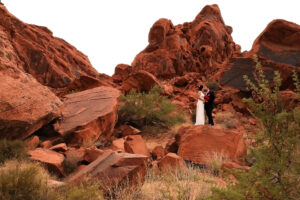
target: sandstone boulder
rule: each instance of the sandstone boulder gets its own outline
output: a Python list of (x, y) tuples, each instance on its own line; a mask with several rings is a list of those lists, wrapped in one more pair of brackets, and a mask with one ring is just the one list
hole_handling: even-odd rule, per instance
[(138, 154), (144, 155), (148, 157), (150, 157), (150, 153), (143, 139), (140, 135), (129, 135), (131, 136), (127, 136), (124, 143), (124, 148), (127, 153)]
[(34, 136), (30, 138), (25, 142), (27, 142), (27, 146), (29, 150), (36, 149), (34, 148), (38, 147), (40, 141), (38, 136)]
[(140, 92), (147, 92), (151, 90), (155, 85), (160, 85), (159, 81), (158, 80), (155, 76), (150, 73), (146, 71), (140, 70), (140, 71), (130, 74), (130, 76), (125, 80), (123, 82), (121, 87), (124, 92), (127, 93), (131, 90), (134, 89)]
[[(33, 77), (19, 70), (20, 65), (18, 64), (19, 58), (12, 56), (10, 60), (5, 56), (1, 54), (1, 50), (9, 51), (14, 48), (5, 40), (9, 40), (3, 36), (2, 42), (2, 46), (0, 45), (0, 99), (0, 138), (15, 139), (23, 139), (29, 136), (43, 126), (59, 116), (60, 112), (61, 101), (46, 87), (37, 82)], [(1, 34), (1, 26), (0, 28), (0, 36)], [(5, 44), (7, 48), (4, 48)]]
[(40, 146), (43, 148), (50, 149), (48, 148), (52, 147), (52, 142), (50, 140), (46, 140), (42, 142), (41, 142)]
[(133, 186), (144, 181), (146, 170), (145, 161), (146, 163), (147, 158), (146, 156), (133, 154), (123, 153), (109, 152), (105, 152), (93, 162), (88, 165), (73, 176), (69, 180), (70, 183), (78, 183), (88, 181), (97, 180), (102, 182), (101, 187), (105, 192), (110, 191), (116, 187), (125, 186)]
[(28, 151), (27, 154), (31, 156), (30, 159), (33, 160), (38, 161), (46, 165), (47, 169), (51, 172), (61, 176), (65, 175), (64, 174), (62, 164), (64, 160), (64, 155), (56, 152), (52, 150), (40, 148), (36, 148), (38, 149)]
[(127, 79), (131, 73), (132, 69), (133, 68), (129, 65), (124, 64), (120, 64), (115, 67), (115, 71), (112, 77), (114, 82), (116, 83), (120, 83)]
[(159, 160), (165, 156), (165, 149), (160, 145), (155, 147), (154, 148), (151, 152), (152, 158), (155, 160)]
[(85, 149), (84, 160), (90, 163), (97, 159), (100, 156), (104, 153), (104, 151), (95, 147), (96, 146), (93, 146)]
[(242, 135), (237, 132), (233, 130), (223, 129), (219, 129), (209, 126), (193, 126), (189, 127), (184, 127), (180, 128), (176, 136), (176, 141), (178, 145), (178, 155), (184, 159), (196, 164), (207, 164), (207, 158), (214, 155), (222, 156), (222, 158), (234, 161), (234, 162), (241, 163), (243, 158), (247, 152), (245, 141), (243, 140)]
[(186, 167), (185, 163), (182, 157), (181, 157), (174, 153), (169, 153), (163, 157), (158, 163), (158, 165), (161, 170), (179, 169), (180, 168)]
[(229, 170), (236, 169), (248, 171), (250, 170), (250, 167), (248, 166), (242, 166), (234, 162), (224, 162), (223, 164), (222, 162), (221, 169), (224, 171), (228, 171), (229, 168)]
[(118, 129), (114, 131), (114, 135), (117, 137), (123, 137), (131, 135), (136, 135), (141, 133), (141, 131), (129, 125), (120, 125), (122, 126), (118, 127)]
[(59, 152), (66, 152), (68, 149), (66, 144), (65, 143), (61, 143), (56, 145), (55, 145), (49, 148), (51, 150)]
[(125, 140), (124, 138), (120, 138), (112, 141), (111, 149), (115, 151), (120, 151), (125, 152), (124, 147)]
[(65, 137), (70, 146), (79, 146), (83, 144), (90, 144), (94, 142), (101, 137), (101, 139), (105, 140), (111, 136), (114, 127), (117, 120), (117, 101), (120, 94), (118, 90), (113, 88), (103, 86), (100, 87), (72, 94), (66, 95), (63, 106), (62, 117), (55, 126), (55, 128), (61, 135)]

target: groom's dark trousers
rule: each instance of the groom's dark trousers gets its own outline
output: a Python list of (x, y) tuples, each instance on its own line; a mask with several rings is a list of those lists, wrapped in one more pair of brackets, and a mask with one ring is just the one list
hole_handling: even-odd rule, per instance
[(209, 98), (208, 102), (205, 102), (204, 108), (205, 107), (206, 114), (209, 120), (209, 124), (213, 126), (214, 124), (212, 114), (213, 109), (215, 106), (214, 102), (215, 98), (215, 93), (213, 91), (209, 91), (209, 92), (206, 96), (210, 97)]
[(205, 106), (206, 115), (207, 115), (209, 121), (207, 122), (211, 125), (214, 125), (213, 116), (212, 118), (212, 113), (214, 106), (212, 105), (208, 105), (210, 106)]

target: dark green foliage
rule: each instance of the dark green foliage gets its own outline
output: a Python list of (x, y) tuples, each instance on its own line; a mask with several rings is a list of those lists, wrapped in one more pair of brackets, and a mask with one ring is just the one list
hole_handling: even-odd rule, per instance
[[(253, 115), (260, 121), (261, 125), (260, 131), (254, 136), (255, 142), (255, 148), (251, 148), (250, 155), (255, 162), (248, 173), (240, 171), (235, 171), (234, 174), (238, 181), (235, 185), (230, 185), (225, 189), (215, 189), (211, 199), (241, 200), (268, 199), (276, 200), (291, 199), (300, 199), (300, 111), (300, 107), (288, 112), (281, 106), (279, 89), (281, 85), (281, 79), (278, 72), (274, 72), (274, 79), (272, 85), (266, 80), (260, 64), (255, 56), (254, 60), (257, 62), (256, 79), (257, 83), (253, 83), (246, 76), (245, 79), (255, 98), (245, 99), (250, 107)], [(299, 85), (298, 79), (294, 76), (295, 85)], [(295, 91), (299, 94), (299, 90)]]
[(136, 90), (131, 90), (129, 94), (125, 96), (121, 96), (120, 99), (121, 103), (119, 109), (119, 123), (121, 124), (130, 122), (129, 123), (133, 124), (139, 128), (143, 128), (148, 126), (157, 127), (163, 127), (167, 128), (173, 125), (184, 121), (183, 115), (177, 112), (176, 111), (176, 105), (170, 102), (168, 98), (160, 94), (162, 89), (158, 86), (154, 86), (148, 93), (141, 93), (134, 91)]
[(23, 159), (27, 157), (26, 154), (26, 143), (20, 140), (10, 140), (2, 139), (4, 140), (0, 140), (0, 164), (3, 164), (6, 160), (15, 159)]

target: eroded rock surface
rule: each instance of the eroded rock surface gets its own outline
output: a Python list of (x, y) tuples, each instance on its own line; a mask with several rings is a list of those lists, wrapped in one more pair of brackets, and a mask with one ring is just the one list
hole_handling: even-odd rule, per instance
[(93, 162), (88, 165), (83, 169), (70, 178), (69, 183), (77, 183), (94, 180), (97, 180), (102, 182), (101, 186), (104, 191), (107, 191), (119, 186), (123, 183), (123, 186), (133, 186), (138, 183), (142, 183), (144, 180), (146, 172), (146, 168), (145, 164), (147, 160), (147, 156), (133, 154), (112, 152), (106, 152), (100, 156)]
[(214, 156), (219, 156), (222, 158), (231, 160), (240, 163), (243, 161), (243, 156), (245, 156), (247, 151), (245, 142), (242, 137), (242, 135), (235, 131), (226, 129), (218, 129), (213, 127), (207, 126), (192, 126), (190, 127), (182, 127), (178, 132), (176, 136), (176, 141), (178, 145), (178, 155), (184, 159), (196, 164), (205, 164), (210, 161), (208, 159)]
[(120, 94), (118, 90), (113, 88), (103, 86), (100, 87), (72, 94), (66, 96), (64, 101), (61, 120), (55, 125), (56, 129), (61, 135), (65, 137), (70, 146), (79, 146), (83, 144), (91, 144), (96, 141), (100, 137), (104, 140), (108, 138), (112, 135), (113, 129), (117, 120), (117, 106), (118, 98)]

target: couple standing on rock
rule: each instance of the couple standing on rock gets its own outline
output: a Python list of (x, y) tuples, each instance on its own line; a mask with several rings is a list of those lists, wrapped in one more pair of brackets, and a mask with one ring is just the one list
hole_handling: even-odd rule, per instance
[(200, 84), (198, 93), (199, 95), (197, 104), (196, 115), (196, 121), (195, 125), (204, 125), (205, 123), (205, 118), (204, 109), (208, 119), (208, 121), (209, 125), (213, 126), (214, 124), (212, 114), (213, 109), (215, 106), (214, 101), (215, 97), (215, 93), (207, 87), (204, 88), (202, 84), (201, 86)]

